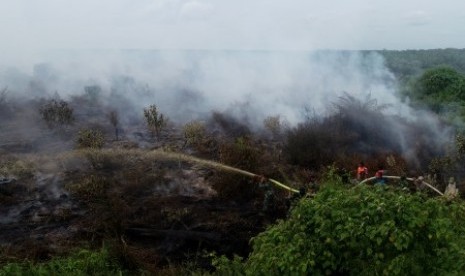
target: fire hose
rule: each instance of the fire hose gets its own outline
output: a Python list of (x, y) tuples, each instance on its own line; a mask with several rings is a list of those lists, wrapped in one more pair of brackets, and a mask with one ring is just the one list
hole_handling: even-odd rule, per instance
[[(188, 162), (192, 162), (210, 167), (215, 168), (222, 170), (234, 172), (258, 179), (263, 178), (263, 176), (256, 174), (240, 169), (216, 162), (209, 160), (202, 159), (180, 153), (170, 152), (159, 150), (155, 150), (150, 153), (158, 156), (158, 157), (170, 159), (176, 159)], [(294, 188), (288, 186), (276, 180), (269, 178), (265, 178), (265, 179), (269, 181), (278, 187), (289, 191), (295, 193), (300, 193), (300, 191)], [(412, 182), (418, 179), (413, 178), (403, 177), (397, 176), (382, 176), (386, 179), (407, 180)], [(443, 197), (444, 194), (436, 188), (427, 182), (421, 181), (422, 184), (434, 191)], [(359, 185), (367, 182), (372, 181), (377, 179), (377, 177), (370, 177), (360, 182)]]
[[(415, 178), (402, 177), (398, 176), (384, 176), (381, 178), (390, 179), (403, 180), (403, 179), (414, 182), (415, 181), (419, 180)], [(434, 191), (440, 195), (442, 196), (445, 195), (436, 188), (430, 184), (422, 180), (421, 181), (422, 185), (423, 184), (427, 187)], [(378, 179), (377, 177), (371, 177), (366, 179), (365, 179), (358, 184), (358, 185), (363, 184), (367, 182), (372, 181)]]

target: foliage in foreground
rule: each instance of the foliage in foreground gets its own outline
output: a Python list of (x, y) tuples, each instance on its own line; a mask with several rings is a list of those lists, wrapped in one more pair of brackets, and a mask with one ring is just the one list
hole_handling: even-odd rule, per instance
[(10, 263), (0, 268), (0, 276), (7, 275), (35, 275), (39, 276), (46, 275), (123, 275), (122, 271), (118, 266), (115, 260), (112, 259), (106, 249), (102, 249), (101, 251), (95, 252), (87, 250), (82, 250), (66, 258), (56, 258), (49, 261), (50, 262), (35, 264), (30, 262), (22, 263)]
[(464, 236), (465, 206), (462, 201), (449, 202), (441, 198), (428, 198), (421, 194), (410, 194), (399, 191), (376, 187), (359, 186), (350, 189), (334, 187), (323, 188), (313, 199), (303, 199), (292, 211), (289, 217), (252, 239), (253, 251), (243, 263), (238, 256), (233, 261), (221, 256), (214, 261), (218, 274), (253, 275), (325, 275), (338, 274), (361, 275), (448, 275), (463, 274), (465, 270), (465, 243)]

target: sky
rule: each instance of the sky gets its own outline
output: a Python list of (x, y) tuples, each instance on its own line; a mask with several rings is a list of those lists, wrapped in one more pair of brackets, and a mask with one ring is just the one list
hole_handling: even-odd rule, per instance
[(11, 54), (37, 50), (64, 49), (187, 49), (272, 50), (357, 49), (397, 49), (465, 48), (465, 0), (393, 0), (389, 1), (373, 0), (329, 0), (325, 1), (305, 0), (227, 0), (67, 0), (0, 0), (0, 34), (2, 38), (0, 49), (5, 53)]

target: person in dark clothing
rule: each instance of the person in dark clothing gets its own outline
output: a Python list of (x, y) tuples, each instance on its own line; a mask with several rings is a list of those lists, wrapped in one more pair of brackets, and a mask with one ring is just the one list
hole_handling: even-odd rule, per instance
[(274, 209), (274, 205), (275, 197), (273, 188), (269, 181), (269, 179), (265, 177), (260, 175), (257, 175), (253, 177), (254, 181), (259, 184), (259, 188), (260, 188), (264, 191), (264, 196), (262, 206), (262, 211), (265, 212), (270, 212)]
[(347, 185), (350, 184), (350, 176), (348, 171), (344, 168), (343, 167), (340, 171), (340, 174), (342, 183)]

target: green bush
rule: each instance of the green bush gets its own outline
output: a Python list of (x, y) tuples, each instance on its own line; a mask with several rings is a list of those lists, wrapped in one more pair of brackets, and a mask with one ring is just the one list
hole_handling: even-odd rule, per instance
[(215, 260), (218, 274), (234, 270), (236, 274), (253, 275), (421, 275), (459, 275), (465, 273), (465, 243), (464, 237), (465, 206), (462, 201), (449, 202), (442, 198), (427, 198), (421, 194), (410, 194), (381, 187), (358, 186), (350, 189), (324, 184), (322, 189), (313, 199), (303, 198), (292, 211), (288, 219), (284, 220), (252, 239), (253, 250), (244, 263), (237, 258), (232, 261), (225, 261), (224, 257)]
[(116, 261), (111, 258), (107, 250), (103, 249), (101, 251), (95, 252), (87, 250), (82, 250), (66, 258), (57, 258), (53, 259), (48, 262), (35, 264), (30, 262), (22, 263), (9, 263), (0, 268), (0, 276), (15, 275), (15, 276), (24, 275), (38, 276), (53, 275), (122, 275), (122, 271), (118, 266)]

